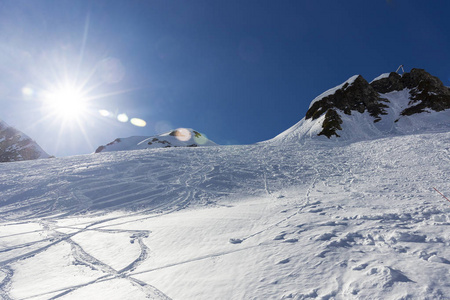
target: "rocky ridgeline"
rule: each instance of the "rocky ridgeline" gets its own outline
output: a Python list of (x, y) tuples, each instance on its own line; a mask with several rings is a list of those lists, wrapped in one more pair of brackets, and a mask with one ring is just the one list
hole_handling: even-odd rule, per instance
[(339, 138), (338, 130), (342, 130), (341, 125), (343, 122), (338, 110), (348, 115), (352, 115), (352, 111), (361, 113), (368, 112), (373, 118), (374, 123), (379, 122), (385, 113), (388, 106), (389, 100), (382, 96), (384, 94), (409, 89), (410, 99), (408, 106), (399, 114), (402, 116), (409, 116), (429, 111), (434, 111), (439, 112), (450, 108), (450, 89), (444, 86), (442, 82), (438, 78), (431, 75), (422, 69), (413, 69), (408, 73), (402, 75), (392, 72), (386, 77), (378, 79), (369, 83), (360, 75), (351, 83), (346, 83), (332, 94), (314, 102), (306, 113), (305, 119), (310, 119), (315, 120), (324, 115), (325, 115), (322, 125), (322, 131), (317, 135), (323, 135), (329, 138), (334, 135)]
[(340, 136), (335, 132), (341, 129), (342, 120), (336, 110), (337, 108), (345, 113), (350, 116), (352, 111), (356, 111), (360, 113), (367, 111), (375, 118), (374, 122), (381, 120), (380, 115), (386, 114), (385, 108), (388, 106), (384, 102), (388, 102), (388, 100), (381, 98), (377, 91), (360, 75), (350, 84), (346, 83), (333, 94), (329, 95), (314, 103), (306, 113), (306, 120), (311, 118), (314, 120), (325, 114), (325, 118), (322, 125), (323, 129), (318, 135), (326, 135), (329, 139), (333, 135)]
[(46, 158), (50, 156), (43, 151), (39, 145), (30, 138), (18, 130), (12, 127), (1, 121), (0, 122), (0, 162), (11, 162), (16, 161), (31, 160), (41, 158)]
[(440, 79), (431, 75), (422, 69), (412, 69), (410, 73), (405, 73), (401, 76), (395, 72), (391, 72), (388, 77), (380, 79), (371, 83), (371, 86), (379, 93), (386, 93), (403, 90), (404, 88), (410, 89), (411, 99), (411, 106), (400, 113), (403, 115), (412, 115), (418, 113), (425, 112), (427, 108), (436, 111), (441, 111), (450, 108), (450, 89), (443, 85)]

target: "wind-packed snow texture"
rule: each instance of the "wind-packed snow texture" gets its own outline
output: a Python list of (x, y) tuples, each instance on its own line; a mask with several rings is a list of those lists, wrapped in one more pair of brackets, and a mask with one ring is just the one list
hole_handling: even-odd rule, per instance
[(100, 153), (82, 156), (0, 164), (0, 298), (7, 299), (351, 299), (450, 299), (450, 204), (432, 188), (450, 196), (450, 132), (398, 136), (352, 143), (323, 143), (319, 141), (306, 144), (273, 141), (255, 145), (157, 149)]

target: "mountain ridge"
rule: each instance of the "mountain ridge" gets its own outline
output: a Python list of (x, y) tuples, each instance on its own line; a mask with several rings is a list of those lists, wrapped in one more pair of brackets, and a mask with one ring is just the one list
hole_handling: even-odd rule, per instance
[(24, 133), (9, 125), (5, 121), (0, 120), (0, 162), (10, 162), (27, 160), (31, 160), (50, 157), (38, 144)]
[(216, 146), (217, 144), (210, 140), (203, 134), (190, 128), (177, 128), (179, 129), (172, 130), (168, 132), (153, 136), (133, 136), (126, 138), (118, 138), (108, 144), (100, 146), (95, 150), (95, 153), (115, 151), (137, 150), (148, 149), (178, 147), (187, 147), (210, 146)]
[(331, 140), (338, 140), (355, 141), (376, 138), (392, 134), (404, 134), (419, 131), (436, 130), (436, 128), (450, 129), (450, 89), (444, 86), (442, 82), (422, 69), (413, 68), (410, 72), (400, 75), (394, 72), (382, 74), (369, 83), (360, 75), (354, 75), (342, 84), (328, 90), (317, 97), (312, 101), (304, 118), (290, 128), (268, 141), (278, 141), (285, 140), (298, 141), (311, 140), (326, 141), (321, 136)]

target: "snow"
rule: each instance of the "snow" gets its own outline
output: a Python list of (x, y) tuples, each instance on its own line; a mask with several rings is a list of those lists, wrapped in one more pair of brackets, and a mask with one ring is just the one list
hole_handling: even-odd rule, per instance
[[(380, 131), (384, 134), (390, 133), (397, 134), (407, 134), (429, 132), (444, 132), (450, 130), (450, 110), (446, 110), (438, 112), (430, 111), (409, 116), (402, 116), (401, 112), (405, 109), (410, 106), (410, 90), (405, 89), (401, 91), (396, 91), (385, 94), (380, 94), (381, 97), (389, 100), (387, 111), (387, 115), (383, 116), (381, 121), (375, 124)], [(412, 105), (418, 104), (417, 102)]]
[[(138, 243), (135, 243), (135, 239), (130, 237), (130, 235), (137, 234), (135, 232), (115, 230), (111, 231), (90, 230), (78, 234), (73, 237), (72, 240), (77, 243), (90, 255), (97, 258), (100, 261), (117, 271), (125, 268), (138, 258), (141, 250)], [(143, 231), (145, 235), (149, 235), (147, 232)]]
[[(368, 112), (361, 113), (353, 111), (348, 115), (336, 108), (343, 122), (342, 129), (336, 132), (340, 137), (332, 136), (329, 140), (326, 136), (317, 136), (323, 129), (322, 124), (325, 118), (324, 114), (315, 120), (304, 118), (290, 128), (268, 141), (263, 142), (260, 144), (270, 143), (274, 145), (282, 145), (286, 143), (295, 143), (304, 145), (309, 144), (346, 144), (359, 141), (378, 139), (383, 137), (430, 132), (445, 132), (450, 131), (450, 111), (449, 109), (438, 112), (429, 110), (422, 113), (409, 116), (402, 116), (401, 112), (407, 108), (418, 103), (410, 103), (411, 97), (409, 88), (399, 91), (395, 91), (384, 94), (380, 94), (380, 97), (389, 101), (383, 103), (387, 105), (386, 111), (386, 115), (380, 115), (381, 120), (374, 122), (375, 118), (370, 116)], [(343, 84), (331, 90), (333, 94), (337, 89), (346, 83)], [(313, 100), (313, 102), (322, 97), (322, 95)]]
[(341, 84), (335, 87), (328, 90), (321, 94), (311, 101), (309, 108), (311, 108), (314, 103), (330, 95), (332, 95), (338, 90), (342, 89), (342, 88), (345, 84), (352, 85), (352, 84), (356, 79), (359, 75), (355, 75), (351, 77), (348, 80)]
[(132, 147), (136, 147), (140, 142), (148, 138), (147, 136), (130, 136), (132, 137), (124, 138), (119, 138), (105, 146), (105, 149), (101, 151), (103, 152), (112, 151), (116, 151), (133, 150)]
[[(418, 299), (446, 299), (450, 293), (450, 204), (432, 188), (450, 196), (450, 130), (440, 130), (414, 134), (398, 133), (385, 137), (353, 142), (303, 142), (286, 139), (244, 146), (154, 149), (115, 152), (5, 164), (0, 164), (0, 298), (9, 299), (145, 299)], [(314, 134), (317, 123), (301, 120), (302, 134)], [(398, 100), (390, 109), (397, 111), (404, 106), (402, 92), (386, 96)], [(362, 122), (371, 116), (361, 114), (356, 117)], [(434, 115), (442, 122), (448, 115)], [(290, 134), (298, 134), (294, 127)]]
[(104, 275), (98, 270), (93, 270), (87, 266), (80, 263), (72, 250), (70, 243), (58, 243), (50, 248), (26, 259), (17, 261), (12, 263), (11, 267), (14, 273), (9, 284), (11, 290), (10, 297), (14, 299), (19, 297), (19, 299), (28, 297), (43, 296), (49, 291), (63, 291), (68, 287), (86, 284)]
[(371, 84), (373, 82), (377, 81), (384, 78), (388, 78), (390, 74), (391, 73), (384, 73), (375, 78), (369, 83)]
[(183, 147), (195, 145), (196, 146), (214, 146), (218, 145), (210, 140), (203, 134), (190, 128), (180, 128), (169, 132), (154, 136), (149, 137), (147, 136), (134, 136), (126, 138), (119, 138), (103, 147), (102, 152), (132, 150), (149, 149), (169, 147)]

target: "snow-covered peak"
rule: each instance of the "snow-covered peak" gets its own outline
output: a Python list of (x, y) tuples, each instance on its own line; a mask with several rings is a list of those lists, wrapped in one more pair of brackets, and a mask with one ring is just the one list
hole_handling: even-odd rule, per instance
[(328, 96), (335, 94), (337, 90), (339, 90), (344, 89), (353, 84), (353, 83), (359, 75), (355, 75), (351, 77), (346, 81), (339, 85), (324, 92), (311, 101), (309, 108), (311, 108), (315, 102), (319, 101)]
[(370, 83), (371, 84), (374, 82), (379, 80), (385, 78), (389, 77), (390, 73), (384, 73), (380, 75), (372, 80)]
[(95, 152), (97, 153), (102, 152), (116, 151), (135, 150), (154, 148), (184, 147), (213, 146), (218, 145), (210, 140), (203, 134), (190, 128), (180, 128), (155, 136), (134, 136), (126, 138), (118, 138), (104, 146), (99, 146)]
[(413, 69), (408, 73), (404, 73), (402, 76), (394, 72), (381, 74), (369, 84), (361, 75), (354, 76), (343, 83), (321, 94), (312, 101), (305, 117), (299, 122), (284, 132), (272, 139), (271, 142), (283, 142), (287, 141), (305, 143), (311, 140), (318, 141), (342, 141), (349, 142), (378, 138), (394, 134), (402, 134), (450, 131), (450, 91), (438, 78), (431, 75), (422, 69)]

